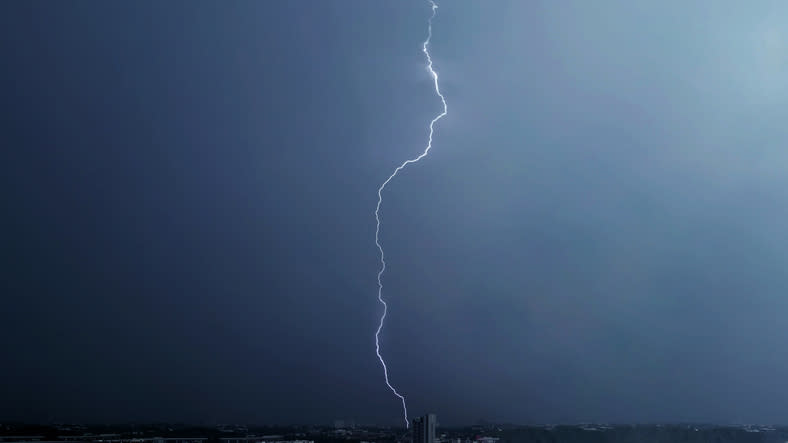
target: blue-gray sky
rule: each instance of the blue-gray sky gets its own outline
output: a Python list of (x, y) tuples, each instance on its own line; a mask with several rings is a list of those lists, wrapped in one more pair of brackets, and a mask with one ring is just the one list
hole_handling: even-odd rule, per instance
[[(428, 122), (440, 109), (420, 52), (430, 8), (422, 1), (358, 1), (326, 2), (80, 2), (10, 1), (0, 3), (0, 56), (2, 220), (0, 418), (35, 420), (303, 423), (353, 417), (360, 422), (400, 424), (400, 406), (384, 383), (372, 341), (380, 309), (375, 298), (374, 191), (398, 164), (423, 150)], [(690, 1), (443, 2), (435, 20), (432, 51), (449, 107), (428, 158), (401, 174), (385, 192), (382, 235), (389, 265), (384, 284), (391, 311), (381, 340), (393, 383), (407, 396), (412, 414), (435, 410), (443, 423), (463, 423), (482, 418), (512, 422), (637, 421), (785, 422), (788, 363), (785, 350), (787, 213), (788, 4), (778, 1)]]

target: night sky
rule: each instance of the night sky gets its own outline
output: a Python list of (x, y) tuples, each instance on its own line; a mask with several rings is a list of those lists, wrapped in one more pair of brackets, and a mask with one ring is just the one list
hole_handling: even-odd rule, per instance
[[(359, 423), (402, 424), (399, 401), (389, 392), (373, 348), (380, 307), (376, 298), (375, 202), (377, 188), (396, 166), (425, 148), (428, 121), (441, 111), (420, 51), (430, 11), (425, 1), (62, 1), (12, 0), (0, 2), (0, 181), (0, 418), (33, 421), (311, 423), (353, 418)], [(788, 355), (786, 351), (788, 308), (788, 4), (782, 1), (496, 1), (444, 0), (435, 19), (431, 49), (450, 114), (438, 123), (430, 157), (402, 172), (386, 189), (381, 236), (388, 260), (384, 294), (391, 310), (381, 340), (393, 384), (407, 397), (411, 415), (435, 411), (444, 425), (485, 419), (520, 423), (597, 421), (620, 422), (691, 421), (785, 423), (788, 416)]]

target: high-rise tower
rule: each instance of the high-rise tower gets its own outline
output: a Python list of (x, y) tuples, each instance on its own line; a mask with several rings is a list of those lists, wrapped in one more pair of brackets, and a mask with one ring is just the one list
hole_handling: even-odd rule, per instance
[(413, 434), (412, 443), (435, 443), (435, 428), (437, 419), (435, 414), (427, 414), (427, 415), (413, 419), (413, 426), (412, 430)]

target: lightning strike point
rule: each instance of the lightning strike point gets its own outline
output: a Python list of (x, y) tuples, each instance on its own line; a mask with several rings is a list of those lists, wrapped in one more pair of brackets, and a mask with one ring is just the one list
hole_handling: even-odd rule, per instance
[(433, 68), (433, 63), (429, 51), (429, 47), (432, 35), (432, 22), (437, 12), (438, 6), (434, 1), (429, 0), (432, 13), (428, 20), (428, 35), (422, 46), (422, 50), (425, 55), (427, 63), (426, 67), (432, 76), (435, 92), (440, 99), (443, 108), (442, 112), (432, 119), (429, 124), (429, 135), (427, 145), (420, 155), (412, 159), (407, 160), (400, 164), (377, 190), (378, 200), (375, 212), (376, 225), (375, 242), (379, 251), (381, 267), (377, 275), (378, 289), (378, 300), (383, 306), (383, 312), (375, 336), (376, 354), (383, 368), (386, 385), (402, 403), (405, 425), (409, 428), (409, 422), (406, 401), (405, 397), (396, 390), (389, 380), (388, 371), (386, 364), (380, 352), (379, 336), (383, 328), (388, 306), (382, 296), (383, 287), (382, 277), (386, 269), (385, 255), (379, 237), (381, 221), (379, 213), (383, 198), (382, 192), (391, 180), (403, 169), (408, 165), (419, 161), (427, 155), (432, 147), (434, 128), (435, 123), (447, 115), (448, 108), (444, 97), (440, 91), (437, 72)]

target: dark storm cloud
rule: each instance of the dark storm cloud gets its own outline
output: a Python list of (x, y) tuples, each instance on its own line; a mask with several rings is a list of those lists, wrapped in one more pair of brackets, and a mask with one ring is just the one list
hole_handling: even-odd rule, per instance
[[(0, 338), (3, 354), (0, 417), (65, 420), (185, 420), (199, 422), (318, 422), (340, 417), (399, 424), (398, 403), (385, 386), (373, 348), (376, 323), (374, 221), (375, 190), (396, 165), (424, 149), (427, 123), (440, 109), (420, 54), (429, 9), (424, 3), (242, 3), (220, 6), (204, 2), (79, 3), (9, 2), (1, 5), (2, 92), (3, 282)], [(438, 126), (431, 156), (387, 187), (382, 234), (389, 264), (385, 280), (391, 311), (382, 341), (394, 384), (408, 397), (411, 412), (437, 411), (445, 424), (484, 418), (515, 421), (782, 421), (786, 391), (784, 345), (786, 236), (785, 105), (788, 98), (785, 21), (788, 8), (778, 2), (708, 2), (643, 5), (617, 2), (446, 2), (435, 21), (433, 53), (450, 113)]]

